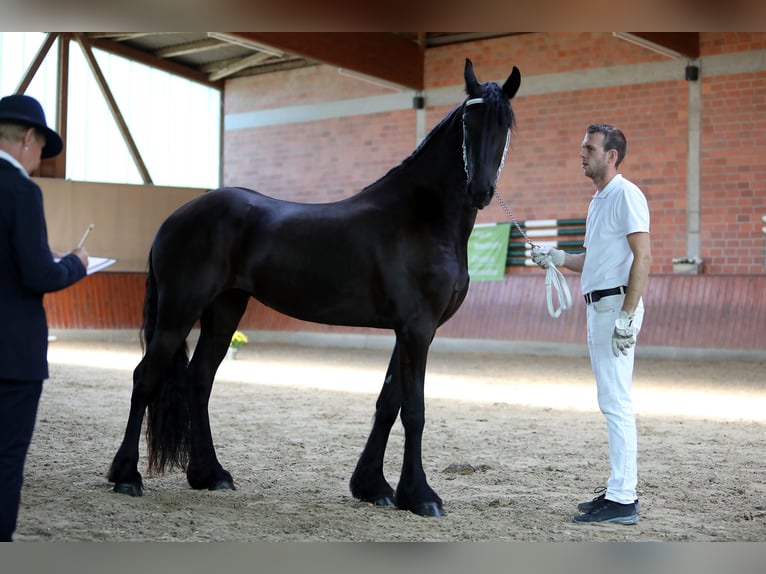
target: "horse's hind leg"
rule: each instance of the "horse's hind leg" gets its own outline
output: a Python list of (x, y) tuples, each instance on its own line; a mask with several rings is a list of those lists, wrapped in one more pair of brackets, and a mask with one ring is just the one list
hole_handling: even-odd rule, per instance
[(210, 425), (208, 406), (216, 371), (225, 355), (233, 334), (246, 308), (250, 296), (247, 292), (235, 290), (226, 292), (218, 296), (204, 311), (200, 320), (201, 333), (189, 366), (190, 380), (193, 386), (191, 410), (191, 437), (187, 475), (190, 486), (196, 489), (225, 490), (235, 489), (231, 474), (222, 467), (215, 453)]
[(391, 358), (384, 383), (376, 403), (376, 411), (371, 431), (366, 444), (350, 480), (350, 488), (353, 496), (358, 499), (372, 503), (378, 506), (394, 506), (394, 491), (384, 477), (383, 467), (385, 452), (391, 429), (396, 420), (401, 404), (401, 385), (398, 346), (396, 346)]
[(128, 419), (123, 440), (113, 460), (107, 477), (109, 481), (114, 483), (114, 492), (136, 496), (142, 496), (143, 482), (138, 468), (140, 435), (145, 412), (153, 394), (162, 380), (162, 376), (170, 362), (175, 351), (185, 344), (185, 338), (180, 334), (170, 334), (170, 337), (159, 335), (148, 345), (144, 356), (133, 372), (133, 386)]
[(114, 483), (114, 492), (134, 496), (142, 496), (143, 482), (137, 467), (139, 456), (139, 445), (141, 428), (148, 400), (143, 391), (144, 387), (142, 383), (145, 360), (143, 358), (134, 371), (133, 376), (134, 381), (128, 420), (123, 440), (112, 462), (108, 475), (108, 480)]

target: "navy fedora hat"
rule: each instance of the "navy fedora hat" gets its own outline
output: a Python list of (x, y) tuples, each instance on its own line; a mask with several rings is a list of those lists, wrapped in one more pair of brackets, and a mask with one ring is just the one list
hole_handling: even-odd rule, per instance
[(64, 146), (60, 135), (47, 126), (44, 112), (41, 105), (35, 98), (20, 93), (0, 98), (0, 122), (14, 123), (36, 128), (45, 134), (46, 142), (41, 154), (41, 158), (50, 158), (59, 154)]

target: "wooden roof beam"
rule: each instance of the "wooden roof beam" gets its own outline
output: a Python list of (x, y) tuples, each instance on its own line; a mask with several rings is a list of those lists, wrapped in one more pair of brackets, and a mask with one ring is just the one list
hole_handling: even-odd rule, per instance
[(419, 90), (424, 89), (424, 56), (422, 48), (415, 43), (391, 33), (315, 32), (227, 32), (218, 33), (219, 37), (225, 36), (231, 41), (255, 48), (271, 48), (336, 67), (408, 89)]
[(223, 89), (223, 81), (211, 81), (207, 74), (177, 63), (140, 50), (135, 49), (115, 41), (93, 37), (86, 35), (91, 46), (127, 59), (141, 63), (207, 86), (219, 90)]
[(670, 57), (695, 59), (699, 57), (700, 53), (700, 41), (698, 32), (675, 32), (671, 33), (663, 32), (614, 32), (615, 36)]

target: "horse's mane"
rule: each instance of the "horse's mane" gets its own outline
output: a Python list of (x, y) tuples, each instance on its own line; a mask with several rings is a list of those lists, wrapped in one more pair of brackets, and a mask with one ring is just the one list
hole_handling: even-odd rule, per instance
[(482, 85), (482, 97), (484, 100), (484, 104), (488, 106), (491, 120), (496, 120), (500, 125), (504, 125), (513, 131), (515, 128), (515, 115), (508, 101), (508, 97), (497, 83), (487, 83)]
[[(499, 85), (493, 82), (488, 82), (481, 85), (482, 97), (489, 110), (490, 116), (490, 121), (496, 121), (502, 125), (506, 125), (513, 131), (515, 127), (515, 118), (512, 108), (508, 103), (508, 99)], [(435, 126), (429, 132), (411, 154), (398, 165), (389, 170), (381, 179), (387, 177), (391, 174), (407, 167), (434, 138), (461, 116), (465, 105), (465, 100), (457, 105)]]

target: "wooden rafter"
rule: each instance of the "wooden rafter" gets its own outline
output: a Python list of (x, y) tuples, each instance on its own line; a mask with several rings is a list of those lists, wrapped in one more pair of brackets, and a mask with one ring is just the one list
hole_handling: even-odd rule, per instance
[(223, 88), (223, 82), (219, 81), (211, 81), (205, 73), (157, 56), (154, 54), (132, 48), (113, 40), (97, 37), (92, 39), (89, 35), (88, 39), (92, 47), (123, 57), (129, 60), (141, 63), (207, 86), (213, 88), (220, 90)]
[(313, 60), (411, 89), (422, 90), (424, 86), (424, 56), (420, 46), (406, 39), (390, 33), (314, 32), (227, 32), (226, 35), (236, 39), (241, 43), (251, 42), (256, 46), (265, 46)]
[(16, 89), (16, 93), (20, 94), (24, 93), (29, 86), (32, 80), (39, 69), (53, 44), (58, 37), (58, 33), (48, 33), (45, 40), (41, 46), (26, 72), (24, 76)]

